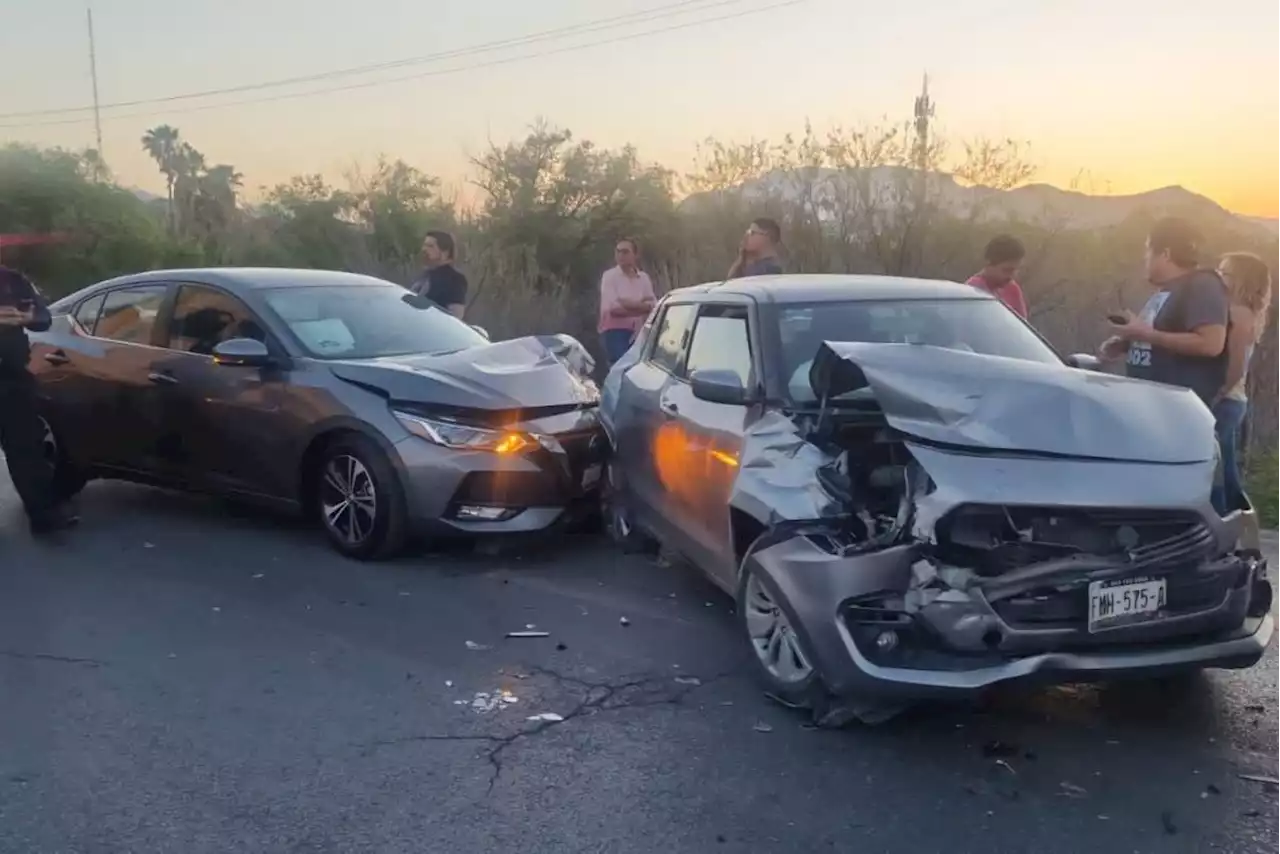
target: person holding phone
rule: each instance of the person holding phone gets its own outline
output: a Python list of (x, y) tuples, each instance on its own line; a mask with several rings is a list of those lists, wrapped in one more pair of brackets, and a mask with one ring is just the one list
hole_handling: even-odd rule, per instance
[(1107, 316), (1113, 333), (1099, 348), (1099, 357), (1112, 362), (1124, 358), (1126, 375), (1184, 387), (1196, 393), (1206, 405), (1211, 405), (1226, 379), (1227, 365), (1226, 342), (1230, 299), (1225, 284), (1216, 272), (1198, 268), (1200, 236), (1192, 224), (1176, 217), (1157, 220), (1149, 234), (1144, 252), (1148, 281), (1156, 289), (1138, 314), (1125, 310)]
[(51, 317), (45, 299), (25, 275), (11, 268), (0, 266), (0, 446), (3, 450), (13, 485), (24, 505), (33, 533), (45, 534), (71, 526), (78, 520), (56, 494), (53, 467), (44, 452), (44, 430), (38, 414), (35, 381), (28, 369), (30, 351), (27, 330), (44, 331), (51, 326)]

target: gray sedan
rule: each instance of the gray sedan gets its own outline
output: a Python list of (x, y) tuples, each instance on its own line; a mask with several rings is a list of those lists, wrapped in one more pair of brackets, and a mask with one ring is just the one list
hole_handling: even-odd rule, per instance
[(598, 395), (586, 350), (568, 336), (528, 337), (500, 343), (394, 283), (348, 273), (286, 269), (204, 269), (149, 272), (98, 283), (54, 303), (52, 329), (32, 336), (32, 370), (37, 378), (49, 452), (63, 495), (73, 495), (91, 478), (113, 478), (226, 495), (314, 515), (337, 550), (358, 559), (394, 556), (410, 536), (530, 533), (558, 526), (593, 510), (603, 448), (597, 422)]
[(1185, 389), (1095, 373), (1091, 357), (1062, 358), (1018, 316), (975, 288), (953, 283), (872, 277), (780, 276), (677, 290), (660, 302), (633, 347), (605, 379), (601, 416), (615, 451), (606, 478), (612, 531), (628, 547), (658, 541), (685, 557), (736, 598), (742, 631), (769, 691), (829, 722), (882, 719), (916, 697), (965, 695), (1010, 680), (1076, 681), (1204, 667), (1246, 667), (1258, 662), (1273, 633), (1270, 583), (1248, 500), (1238, 494), (1234, 511), (1221, 518), (1209, 505), (1218, 454), (1211, 413)]

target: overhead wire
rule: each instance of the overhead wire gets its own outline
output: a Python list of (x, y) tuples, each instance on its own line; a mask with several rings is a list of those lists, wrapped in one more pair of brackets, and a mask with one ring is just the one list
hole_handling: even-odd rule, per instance
[[(135, 106), (156, 105), (267, 89), (370, 73), (464, 57), (647, 23), (739, 4), (740, 0), (683, 0), (662, 6), (454, 50), (368, 65), (216, 89), (99, 105), (99, 109), (106, 110)], [(296, 92), (185, 107), (164, 112), (178, 114), (309, 97), (376, 87), (533, 60), (730, 20), (803, 3), (808, 0), (784, 0), (772, 4), (741, 9), (729, 13), (636, 32), (628, 32), (601, 40), (448, 68)], [(93, 120), (90, 115), (73, 118), (0, 123), (0, 129), (10, 129), (80, 124)], [(74, 107), (0, 113), (0, 119), (92, 112), (93, 105)], [(103, 116), (104, 121), (155, 115), (158, 109)]]

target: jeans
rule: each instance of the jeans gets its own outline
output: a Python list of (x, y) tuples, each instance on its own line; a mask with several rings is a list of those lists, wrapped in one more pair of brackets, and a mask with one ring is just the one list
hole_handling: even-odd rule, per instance
[(0, 365), (0, 447), (4, 452), (12, 483), (30, 518), (37, 522), (44, 521), (56, 508), (54, 476), (54, 469), (45, 456), (43, 426), (38, 416), (35, 380), (26, 369), (12, 370)]
[(1247, 409), (1247, 401), (1233, 398), (1223, 398), (1215, 404), (1212, 411), (1215, 417), (1217, 434), (1221, 449), (1222, 485), (1215, 483), (1211, 498), (1215, 510), (1220, 514), (1224, 514), (1235, 507), (1243, 495), (1238, 456), (1240, 431)]
[(601, 341), (606, 357), (611, 365), (617, 362), (629, 349), (634, 336), (633, 330), (625, 329), (608, 329), (600, 333)]

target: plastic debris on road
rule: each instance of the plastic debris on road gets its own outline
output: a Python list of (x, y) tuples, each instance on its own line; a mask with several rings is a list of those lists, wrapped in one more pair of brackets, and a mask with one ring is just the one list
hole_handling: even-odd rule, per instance
[(761, 722), (757, 722), (753, 728), (754, 731), (760, 733), (769, 733), (773, 732), (773, 727), (767, 723)]
[[(518, 697), (508, 691), (501, 690), (493, 692), (476, 692), (469, 704), (472, 711), (478, 714), (486, 714), (498, 711), (519, 701)], [(455, 701), (456, 705), (466, 704), (466, 701)]]
[(511, 639), (545, 638), (550, 636), (550, 633), (545, 631), (514, 631), (506, 633), (505, 637)]
[(623, 616), (624, 617), (620, 617), (619, 622), (621, 626), (626, 627), (630, 625), (630, 621), (627, 617)]
[(465, 641), (466, 649), (474, 651), (481, 651), (490, 649), (492, 647), (469, 640)]
[(551, 712), (546, 712), (528, 716), (525, 720), (532, 722), (561, 722), (565, 719), (561, 715)]

